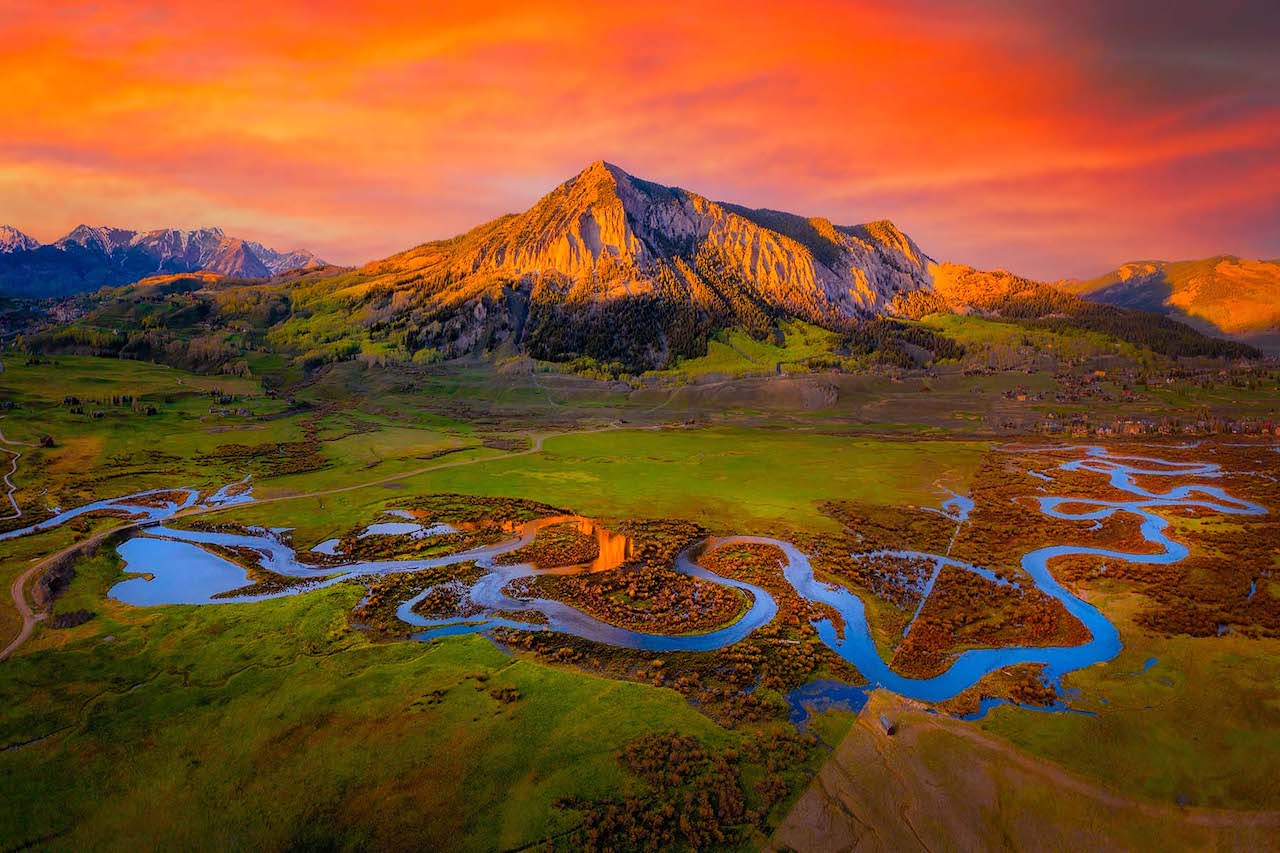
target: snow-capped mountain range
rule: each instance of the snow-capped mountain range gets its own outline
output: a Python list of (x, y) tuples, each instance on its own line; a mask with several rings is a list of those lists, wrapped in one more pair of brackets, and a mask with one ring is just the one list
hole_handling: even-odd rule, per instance
[(236, 278), (263, 278), (289, 270), (322, 266), (326, 263), (308, 250), (279, 251), (256, 242), (229, 236), (218, 227), (192, 230), (164, 229), (145, 231), (81, 225), (53, 243), (43, 245), (16, 228), (0, 225), (0, 295), (27, 297), (57, 297), (106, 286), (128, 284), (151, 275), (203, 271), (209, 271)]
[(38, 241), (15, 228), (7, 225), (0, 225), (0, 253), (6, 253), (29, 251), (37, 248), (41, 245)]

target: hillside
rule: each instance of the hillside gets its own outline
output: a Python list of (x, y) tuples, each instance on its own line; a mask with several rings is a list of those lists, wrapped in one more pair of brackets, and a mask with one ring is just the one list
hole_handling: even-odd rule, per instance
[(1242, 344), (1217, 340), (1167, 316), (1136, 308), (1094, 303), (1052, 285), (1023, 278), (1003, 270), (982, 271), (958, 264), (935, 265), (933, 288), (928, 293), (908, 294), (898, 300), (895, 309), (900, 315), (916, 318), (932, 313), (974, 313), (1027, 327), (1051, 330), (1073, 329), (1099, 333), (1168, 356), (1201, 356), (1236, 358), (1257, 356), (1256, 352)]
[[(827, 220), (715, 202), (695, 193), (642, 180), (600, 160), (554, 189), (524, 213), (503, 216), (452, 239), (431, 242), (356, 269), (299, 270), (248, 283), (217, 255), (200, 260), (224, 278), (159, 277), (83, 300), (83, 318), (72, 328), (48, 331), (32, 342), (53, 350), (119, 354), (206, 369), (244, 364), (250, 350), (280, 353), (302, 369), (355, 358), (385, 363), (425, 363), (478, 355), (525, 355), (597, 376), (672, 371), (693, 360), (709, 366), (735, 360), (780, 370), (782, 364), (817, 356), (809, 343), (797, 348), (788, 338), (829, 341), (823, 363), (849, 370), (870, 360), (906, 368), (963, 355), (959, 343), (910, 321), (938, 313), (978, 313), (1000, 322), (1052, 331), (1091, 332), (1166, 356), (1248, 357), (1249, 348), (1212, 339), (1166, 317), (1088, 302), (1051, 286), (1010, 275), (933, 262), (909, 237), (887, 221), (841, 227)], [(86, 245), (140, 247), (137, 238), (100, 229), (83, 235)], [(227, 254), (255, 252), (251, 245), (225, 239)], [(199, 341), (197, 354), (182, 354), (183, 341)], [(758, 348), (769, 355), (754, 360), (741, 354)]]
[(1188, 322), (1211, 333), (1246, 338), (1280, 331), (1280, 261), (1249, 260), (1230, 256), (1221, 256), (1201, 260), (1177, 262), (1149, 261), (1129, 263), (1105, 275), (1086, 281), (1065, 281), (1058, 284), (1063, 290), (1100, 303), (1157, 312)]
[(143, 232), (117, 228), (80, 225), (63, 237), (45, 246), (10, 226), (0, 227), (0, 296), (28, 298), (54, 298), (95, 290), (100, 287), (126, 285), (152, 275), (208, 271), (239, 278), (262, 278), (293, 269), (323, 266), (324, 262), (307, 250), (281, 252), (258, 243), (226, 235), (219, 227), (188, 231), (165, 229)]

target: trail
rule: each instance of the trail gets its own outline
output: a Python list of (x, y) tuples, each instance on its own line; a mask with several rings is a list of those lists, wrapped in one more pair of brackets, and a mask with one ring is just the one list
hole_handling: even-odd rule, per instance
[[(615, 422), (606, 426), (574, 431), (530, 434), (531, 444), (528, 449), (498, 456), (490, 456), (447, 462), (348, 486), (287, 495), (281, 495), (254, 501), (255, 506), (345, 493), (410, 478), (438, 470), (514, 458), (541, 452), (546, 438), (593, 434), (621, 430), (661, 430), (664, 425), (644, 426), (632, 426)], [(105, 530), (83, 541), (72, 544), (32, 566), (12, 582), (10, 592), (15, 608), (23, 620), (17, 636), (0, 652), (0, 661), (4, 661), (26, 642), (34, 631), (36, 623), (46, 618), (48, 614), (35, 612), (26, 599), (25, 587), (32, 578), (40, 575), (58, 560), (76, 553), (114, 534), (140, 528), (151, 520), (132, 522)], [(232, 504), (222, 506), (194, 507), (176, 512), (169, 518), (174, 519), (207, 515), (245, 506), (245, 504)], [(0, 441), (8, 442), (0, 433)]]
[[(943, 510), (928, 509), (956, 520), (956, 526), (950, 539), (944, 556), (949, 557), (963, 525), (967, 522), (972, 506), (972, 500), (958, 494), (952, 490), (942, 486), (940, 482), (936, 486), (950, 493), (952, 497), (943, 503)], [(904, 629), (901, 640), (894, 648), (895, 655), (902, 642), (907, 638), (912, 627), (919, 617), (931, 595), (939, 575), (946, 561), (936, 560), (933, 572), (927, 582), (911, 619)], [(949, 504), (955, 506), (954, 515), (946, 510)]]
[[(765, 849), (769, 851), (983, 849), (994, 846), (1007, 849), (1131, 849), (1133, 838), (1143, 838), (1150, 849), (1264, 849), (1280, 825), (1280, 812), (1180, 806), (1136, 797), (1037, 757), (979, 728), (950, 717), (937, 715), (888, 693), (877, 690), (834, 754), (785, 818)], [(1040, 797), (1055, 802), (1055, 809), (1037, 813), (1037, 821), (1024, 820), (1026, 804)], [(897, 732), (890, 737), (879, 722), (883, 714), (897, 723)]]
[[(22, 455), (20, 451), (11, 450), (6, 447), (0, 447), (0, 451), (8, 453), (12, 456), (11, 470), (2, 476), (7, 489), (6, 497), (13, 509), (13, 513), (4, 517), (0, 517), (0, 521), (20, 518), (22, 513), (16, 502), (14, 495), (17, 489), (11, 478), (17, 474), (19, 460)], [(0, 443), (17, 446), (33, 446), (28, 443), (9, 440), (0, 430)]]
[(48, 614), (43, 612), (34, 612), (27, 600), (24, 590), (27, 583), (34, 577), (41, 575), (60, 560), (102, 541), (112, 534), (142, 527), (145, 522), (134, 522), (98, 533), (86, 540), (69, 545), (56, 553), (41, 560), (19, 576), (11, 583), (10, 594), (17, 610), (23, 621), (20, 631), (10, 643), (0, 653), (0, 661), (7, 659), (28, 639), (34, 630), (36, 623), (47, 618)]

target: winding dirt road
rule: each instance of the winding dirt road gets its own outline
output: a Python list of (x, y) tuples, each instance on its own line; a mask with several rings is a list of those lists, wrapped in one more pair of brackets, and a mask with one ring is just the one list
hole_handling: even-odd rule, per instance
[[(376, 486), (410, 478), (442, 469), (515, 458), (541, 452), (545, 439), (600, 433), (621, 430), (654, 430), (666, 428), (666, 425), (636, 426), (615, 422), (603, 427), (563, 432), (528, 434), (531, 444), (527, 449), (501, 455), (446, 462), (352, 485), (296, 494), (281, 495), (255, 501), (251, 504), (236, 504), (225, 506), (195, 507), (175, 513), (170, 519), (186, 518), (216, 513), (234, 509), (308, 498), (324, 497)], [(47, 617), (47, 613), (35, 611), (28, 602), (25, 590), (32, 578), (38, 577), (60, 560), (98, 543), (112, 535), (141, 527), (145, 522), (131, 522), (102, 531), (83, 541), (75, 543), (41, 560), (12, 581), (10, 592), (14, 605), (22, 619), (22, 626), (18, 634), (0, 653), (0, 661), (7, 659), (30, 638), (37, 623)], [(5, 441), (1, 433), (0, 441)]]
[[(22, 455), (19, 451), (12, 450), (7, 447), (0, 447), (0, 451), (8, 453), (12, 456), (11, 470), (2, 477), (7, 489), (6, 497), (13, 509), (13, 514), (1, 517), (0, 520), (11, 520), (21, 517), (22, 513), (14, 497), (17, 488), (11, 479), (18, 472), (18, 463)], [(0, 444), (15, 446), (33, 446), (28, 443), (9, 440), (0, 430)]]

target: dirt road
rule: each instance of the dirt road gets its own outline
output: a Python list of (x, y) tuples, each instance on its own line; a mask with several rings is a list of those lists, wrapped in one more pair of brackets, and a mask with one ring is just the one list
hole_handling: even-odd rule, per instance
[[(971, 724), (957, 719), (929, 714), (911, 702), (877, 690), (853, 727), (777, 831), (769, 849), (800, 851), (874, 851), (1014, 849), (1057, 850), (1138, 850), (1267, 849), (1280, 831), (1280, 813), (1188, 808), (1130, 797), (1027, 753)], [(896, 724), (896, 734), (888, 735), (881, 723), (882, 715)]]

